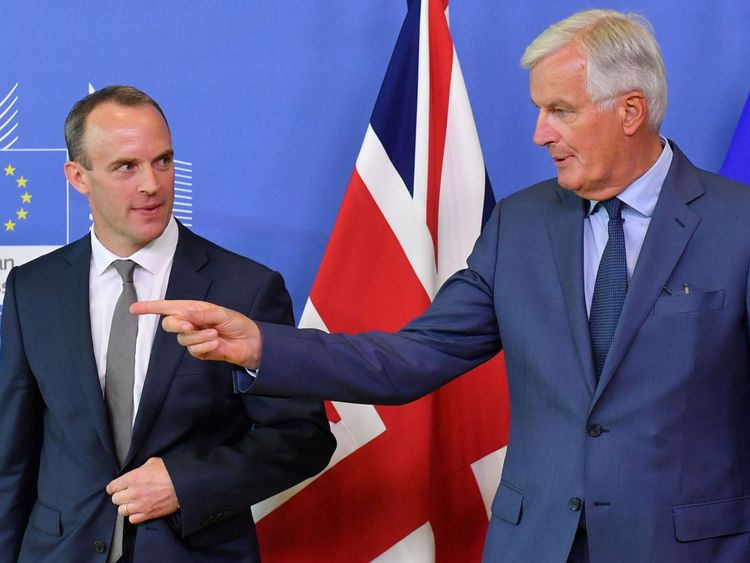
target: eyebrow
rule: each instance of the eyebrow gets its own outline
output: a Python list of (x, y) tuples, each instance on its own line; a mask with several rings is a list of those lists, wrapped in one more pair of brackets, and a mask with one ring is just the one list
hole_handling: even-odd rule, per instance
[(107, 167), (108, 169), (113, 170), (117, 169), (124, 164), (131, 164), (137, 161), (134, 159), (122, 158), (110, 162)]
[(166, 151), (157, 156), (155, 160), (159, 160), (165, 157), (173, 158), (174, 156), (174, 149), (170, 149)]

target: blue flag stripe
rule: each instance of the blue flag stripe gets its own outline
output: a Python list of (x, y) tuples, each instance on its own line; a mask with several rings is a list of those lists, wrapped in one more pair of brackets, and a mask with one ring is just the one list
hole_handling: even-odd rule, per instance
[(416, 136), (417, 97), (418, 79), (420, 7), (421, 2), (414, 0), (410, 6), (400, 33), (371, 117), (371, 125), (394, 166), (412, 195), (414, 187), (414, 163)]

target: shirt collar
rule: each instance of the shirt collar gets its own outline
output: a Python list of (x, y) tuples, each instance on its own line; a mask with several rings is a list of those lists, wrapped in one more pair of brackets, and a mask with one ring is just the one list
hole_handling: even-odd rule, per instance
[(130, 256), (124, 258), (116, 255), (107, 249), (98, 239), (92, 227), (91, 234), (92, 259), (97, 275), (101, 275), (115, 260), (124, 259), (130, 259), (152, 274), (156, 274), (169, 263), (176, 249), (179, 236), (179, 232), (175, 218), (171, 217), (163, 233)]
[[(652, 216), (663, 184), (669, 170), (673, 156), (673, 152), (669, 143), (665, 138), (661, 137), (663, 145), (663, 150), (659, 157), (649, 170), (622, 191), (617, 197), (631, 209), (646, 217)], [(596, 205), (600, 202), (590, 199), (587, 216), (594, 212)]]

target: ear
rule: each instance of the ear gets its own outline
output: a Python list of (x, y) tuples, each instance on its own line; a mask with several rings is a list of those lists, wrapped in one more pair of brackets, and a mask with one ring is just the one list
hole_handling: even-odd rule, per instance
[(73, 161), (67, 161), (64, 166), (64, 173), (69, 183), (80, 193), (85, 196), (89, 196), (89, 189), (86, 176), (86, 171), (80, 163)]
[(623, 131), (627, 136), (631, 136), (638, 132), (647, 122), (648, 116), (648, 111), (647, 102), (643, 94), (637, 90), (623, 95), (621, 99), (621, 120)]

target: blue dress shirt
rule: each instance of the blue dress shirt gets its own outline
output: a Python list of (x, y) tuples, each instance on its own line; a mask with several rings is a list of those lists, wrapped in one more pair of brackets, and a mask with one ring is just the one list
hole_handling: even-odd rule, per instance
[[(631, 184), (617, 196), (624, 204), (622, 208), (623, 225), (625, 238), (627, 267), (629, 279), (632, 277), (662, 186), (671, 164), (673, 152), (668, 142), (662, 138), (663, 148), (661, 155), (650, 169)], [(583, 241), (584, 287), (587, 312), (590, 316), (592, 298), (599, 264), (608, 239), (608, 213), (602, 206), (597, 207), (598, 202), (591, 200), (589, 204), (589, 209), (584, 221)]]

